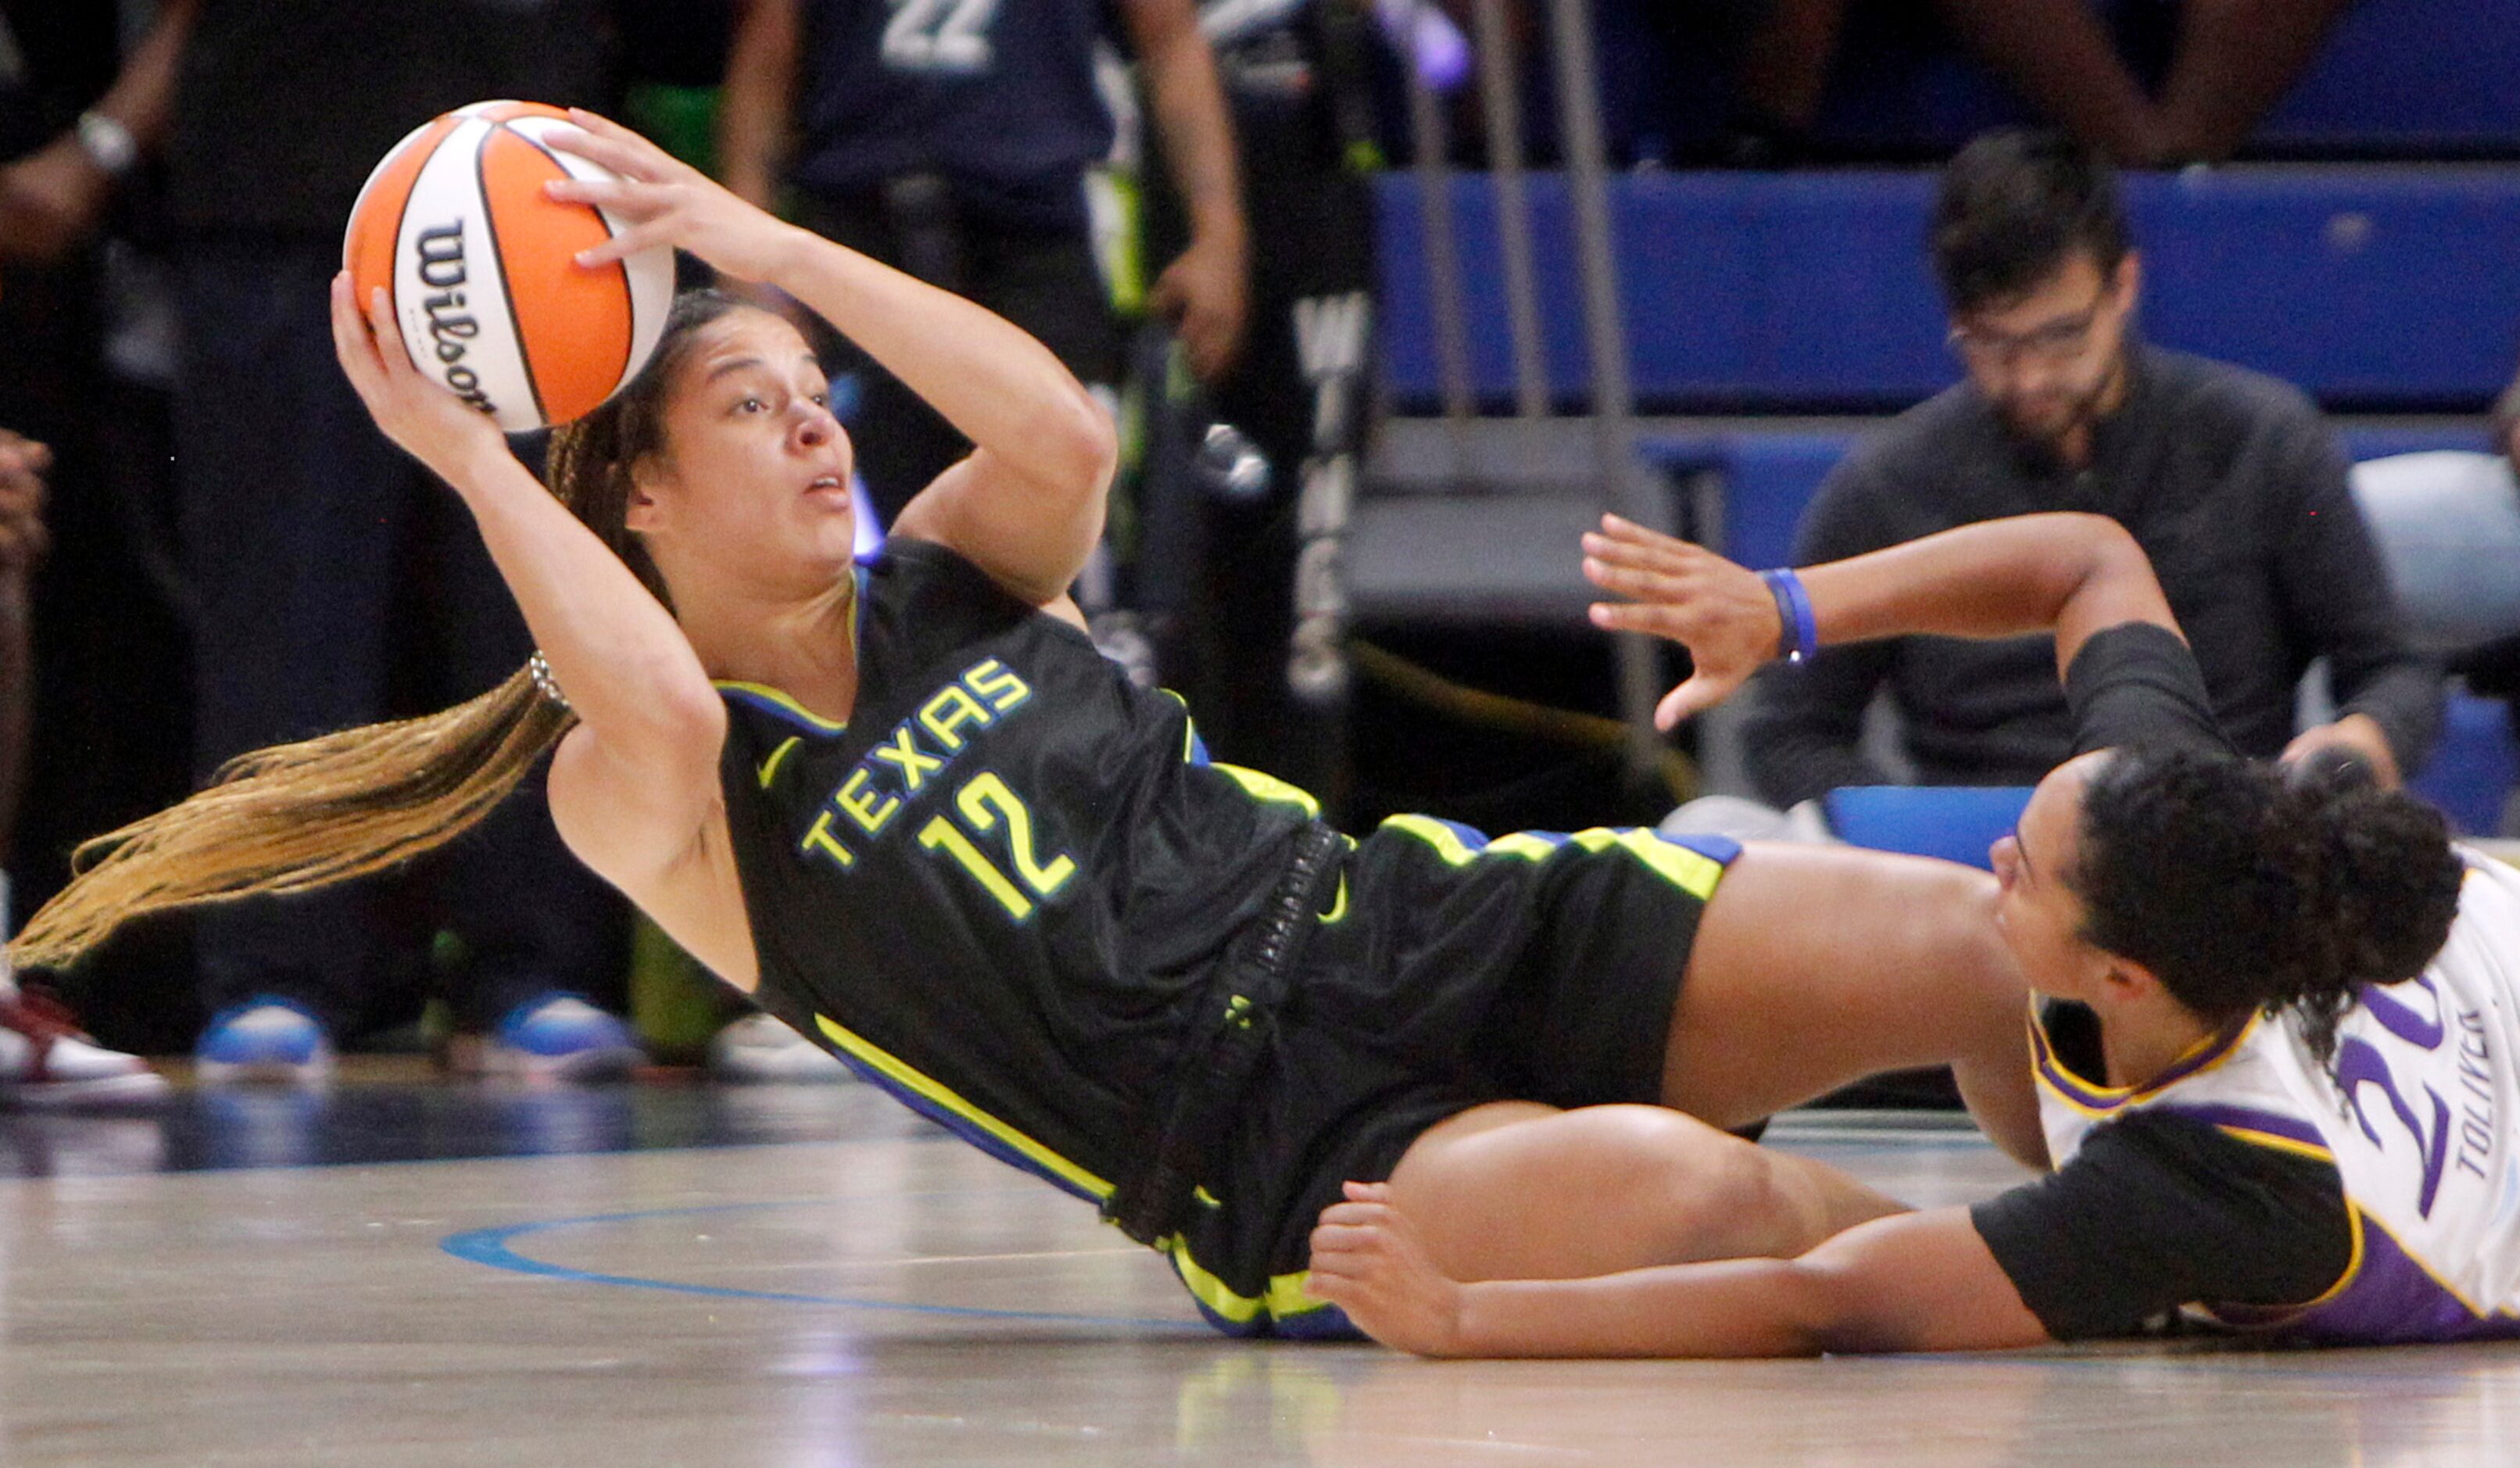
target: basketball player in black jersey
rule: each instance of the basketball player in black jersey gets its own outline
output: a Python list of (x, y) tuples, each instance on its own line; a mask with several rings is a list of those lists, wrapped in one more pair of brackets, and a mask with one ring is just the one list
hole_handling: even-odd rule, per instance
[[(535, 668), (439, 722), (269, 751), (230, 782), (129, 831), (21, 939), (23, 956), (59, 960), (148, 907), (353, 872), (447, 838), (550, 747), (549, 803), (567, 844), (720, 976), (968, 1140), (1096, 1202), (1130, 1235), (1165, 1253), (1212, 1320), (1240, 1333), (1337, 1331), (1344, 1320), (1304, 1290), (1308, 1230), (1347, 1179), (1386, 1179), (1460, 1277), (1565, 1276), (1710, 1255), (1789, 1254), (1894, 1204), (1797, 1159), (1739, 1145), (1719, 1132), (1877, 1069), (1951, 1061), (1991, 1128), (2037, 1157), (2018, 979), (1990, 927), (1935, 917), (1994, 898), (1984, 875), (1939, 864), (1832, 850), (1674, 844), (1636, 830), (1503, 837), (1403, 817), (1357, 842), (1324, 827), (1309, 797), (1263, 775), (1208, 763), (1178, 700), (1136, 690), (1084, 638), (1066, 589), (1100, 531), (1114, 432), (1072, 377), (1036, 341), (976, 306), (764, 215), (624, 129), (584, 113), (574, 150), (621, 176), (550, 188), (631, 222), (585, 264), (666, 244), (801, 300), (923, 396), (977, 446), (903, 510), (884, 553), (852, 562), (851, 447), (828, 411), (823, 374), (788, 322), (722, 296), (686, 297), (641, 380), (555, 440), (548, 494), (489, 423), (409, 370), (382, 308), (335, 286), (338, 354), (383, 431), (447, 480), (470, 510), (542, 647)], [(375, 760), (393, 778), (343, 777)]]

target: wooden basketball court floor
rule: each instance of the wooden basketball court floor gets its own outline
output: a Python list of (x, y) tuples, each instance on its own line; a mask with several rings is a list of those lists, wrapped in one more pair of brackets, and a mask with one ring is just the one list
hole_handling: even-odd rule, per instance
[[(716, 1088), (652, 1081), (583, 1091), (497, 1090), (389, 1073), (348, 1078), (322, 1093), (181, 1091), (165, 1108), (120, 1117), (0, 1117), (0, 1463), (20, 1464), (2508, 1464), (2520, 1461), (2520, 1347), (2278, 1353), (2154, 1346), (1984, 1356), (1751, 1362), (1418, 1362), (1366, 1345), (1238, 1344), (1206, 1332), (1160, 1262), (1098, 1223), (1089, 1209), (959, 1144), (862, 1087)], [(2019, 1176), (1972, 1134), (1936, 1120), (1813, 1113), (1781, 1121), (1773, 1141), (1836, 1162), (1919, 1204), (1970, 1200)]]

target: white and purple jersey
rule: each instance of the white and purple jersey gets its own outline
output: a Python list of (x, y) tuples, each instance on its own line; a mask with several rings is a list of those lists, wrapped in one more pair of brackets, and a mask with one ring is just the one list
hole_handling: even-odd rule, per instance
[(2062, 1062), (2048, 1025), (2032, 1024), (2045, 1130), (2060, 1175), (2097, 1132), (2140, 1114), (2198, 1122), (2253, 1148), (2333, 1163), (2353, 1236), (2350, 1263), (2322, 1295), (2283, 1308), (2203, 1300), (2191, 1307), (2223, 1324), (2274, 1331), (2288, 1338), (2334, 1344), (2431, 1342), (2520, 1336), (2520, 1153), (2512, 1131), (2520, 1082), (2520, 870), (2465, 851), (2468, 867), (2450, 940), (2421, 976), (2408, 983), (2368, 990), (2340, 1023), (2333, 1072), (2314, 1062), (2294, 1022), (2257, 1018), (2219, 1034), (2145, 1087), (2097, 1087)]

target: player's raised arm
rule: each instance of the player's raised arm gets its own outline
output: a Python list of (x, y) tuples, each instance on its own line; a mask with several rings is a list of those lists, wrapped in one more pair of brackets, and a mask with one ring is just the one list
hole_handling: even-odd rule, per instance
[[(725, 730), (724, 707), (679, 625), (613, 552), (519, 464), (491, 421), (417, 372), (403, 351), (382, 289), (363, 316), (345, 272), (333, 283), (333, 323), (338, 356), (382, 431), (446, 481), (461, 496), (580, 726), (570, 739), (618, 775), (606, 784), (637, 799), (644, 837), (662, 855), (686, 845), (716, 799), (716, 764)], [(635, 854), (579, 852), (614, 877)]]
[[(2111, 627), (2143, 622), (2178, 634), (2178, 626), (2141, 548), (2114, 521), (2098, 514), (2044, 513), (1970, 524), (1798, 573), (1816, 646), (1914, 634), (1988, 639), (2053, 631), (2060, 675), (2093, 635)], [(1794, 646), (1800, 630), (1788, 625), (1783, 605), (1791, 594), (1703, 549), (1607, 515), (1599, 532), (1585, 535), (1586, 574), (1597, 586), (1630, 601), (1595, 604), (1591, 619), (1605, 629), (1650, 633), (1687, 645), (1697, 667), (1694, 677), (1663, 698), (1656, 720), (1665, 729), (1726, 697), (1760, 666)]]
[(848, 249), (772, 219), (637, 135), (591, 113), (572, 112), (584, 135), (552, 139), (621, 175), (617, 182), (562, 181), (546, 186), (556, 199), (598, 204), (632, 221), (632, 229), (580, 257), (593, 266), (661, 243), (688, 249), (728, 274), (777, 285), (824, 317), (933, 407), (976, 447), (905, 508), (893, 530), (950, 544), (1015, 595), (1041, 605), (1062, 598), (1101, 533), (1104, 495), (1116, 457), (1116, 435), (1107, 414), (1046, 347), (1018, 328), (979, 306)]

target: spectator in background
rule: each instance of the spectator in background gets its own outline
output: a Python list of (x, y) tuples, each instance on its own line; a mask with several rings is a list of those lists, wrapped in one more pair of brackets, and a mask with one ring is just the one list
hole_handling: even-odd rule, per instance
[[(335, 361), (326, 310), (346, 218), (364, 177), (394, 141), (435, 113), (487, 97), (600, 104), (608, 22), (599, 0), (407, 0), (369, 6), (328, 0), (225, 0), (202, 6), (182, 54), (166, 160), (182, 349), (174, 413), (184, 549), (198, 608), (195, 748), (201, 778), (246, 750), (376, 721), (392, 713), (397, 672), (423, 668), (428, 706), (489, 689), (531, 650), (523, 624), (453, 498), (375, 430)], [(437, 931), (459, 939), (464, 967), (448, 986), (457, 1023), (457, 1068), (568, 1077), (616, 1072), (640, 1056), (627, 1027), (581, 999), (616, 991), (625, 967), (623, 910), (560, 845), (539, 793), (518, 798), (447, 857), (392, 879), (204, 910), (197, 929), (204, 1002), (214, 1015), (196, 1051), (203, 1079), (314, 1080), (330, 1068), (334, 1040), (361, 1023), (368, 994), (429, 966)]]
[[(2156, 94), (2148, 94), (2130, 71), (2089, 0), (1935, 0), (1933, 8), (1957, 38), (2054, 122), (2123, 164), (2148, 166), (2228, 160), (2314, 58), (2332, 24), (2354, 0), (2183, 0), (2173, 59)], [(1750, 137), (1770, 140), (1769, 155), (1789, 155), (1818, 118), (1849, 0), (1768, 0), (1764, 22), (1753, 28), (1735, 72)]]
[[(2339, 744), (2365, 756), (2389, 783), (2422, 762), (2442, 715), (2439, 675), (2408, 649), (2384, 569), (2347, 487), (2345, 458), (2333, 433), (2298, 390), (2254, 372), (2142, 344), (2134, 328), (2140, 274), (2108, 168), (2092, 151), (2053, 133), (2006, 130), (1978, 138), (1952, 161), (1943, 179), (1930, 244), (1966, 378), (1866, 439), (1829, 474), (1796, 531), (1797, 563), (1830, 561), (1973, 521), (2042, 511), (2093, 511), (2119, 519), (2145, 548), (2204, 671), (2222, 725), (2243, 753), (2267, 757)], [(1888, 777), (1858, 750), (1864, 709), (1885, 683), (1899, 707), (1906, 750), (1923, 783), (2032, 784), (2070, 752), (2070, 727), (2047, 637), (1982, 645), (1915, 638), (1828, 649), (1806, 664), (1768, 673), (1743, 736), (1753, 778), (1767, 800), (1787, 807), (1842, 785), (1883, 782)], [(2340, 717), (2295, 735), (2295, 688), (2311, 660), (2326, 656)]]
[[(0, 866), (14, 866), (15, 835), (25, 798), (34, 698), (32, 582), (49, 541), (42, 509), (57, 460), (50, 446), (18, 430), (77, 434), (79, 364), (69, 359), (94, 341), (80, 330), (92, 319), (94, 274), (79, 252), (122, 177), (161, 119), (147, 85), (113, 84), (114, 16), (0, 2)], [(0, 1106), (142, 1101), (163, 1093), (165, 1083), (137, 1058), (97, 1047), (70, 1013), (50, 996), (22, 990), (0, 958)], [(11, 927), (11, 876), (0, 869), (0, 932)], [(162, 50), (136, 55), (132, 70), (144, 72), (168, 59)]]
[[(740, 0), (718, 139), (723, 177), (733, 192), (765, 208), (791, 183), (798, 220), (820, 234), (975, 300), (1040, 338), (1088, 386), (1115, 384), (1120, 369), (1120, 334), (1093, 244), (1087, 172), (1110, 154), (1115, 126), (1095, 75), (1105, 0), (1030, 0), (1030, 4), (887, 5), (878, 0)], [(1240, 344), (1247, 294), (1246, 242), (1230, 127), (1211, 54), (1190, 0), (1117, 0), (1116, 9), (1141, 62), (1152, 116), (1190, 217), (1190, 245), (1154, 281), (1149, 302), (1174, 320), (1193, 371), (1213, 381), (1233, 363)], [(857, 418), (884, 425), (860, 445), (858, 468), (883, 521), (969, 447), (939, 416), (846, 345), (839, 365), (862, 382)]]
[[(0, 864), (9, 857), (9, 840), (24, 792), (31, 691), (30, 578), (47, 546), (41, 512), (49, 454), (43, 445), (0, 427)], [(82, 1031), (69, 1011), (48, 996), (22, 990), (0, 954), (0, 1104), (26, 1106), (144, 1101), (165, 1093), (167, 1084), (137, 1057), (99, 1048)], [(0, 930), (9, 927), (7, 874), (0, 871)]]
[(2520, 374), (2515, 374), (2514, 379), (2500, 394), (2494, 408), (2492, 418), (2494, 449), (2520, 467)]
[[(2473, 692), (2506, 701), (2515, 737), (2520, 735), (2520, 637), (2513, 637), (2469, 650), (2452, 659), (2452, 670), (2462, 676)], [(2501, 456), (2513, 492), (2520, 495), (2520, 373), (2499, 396), (2491, 414), (2492, 451)]]

